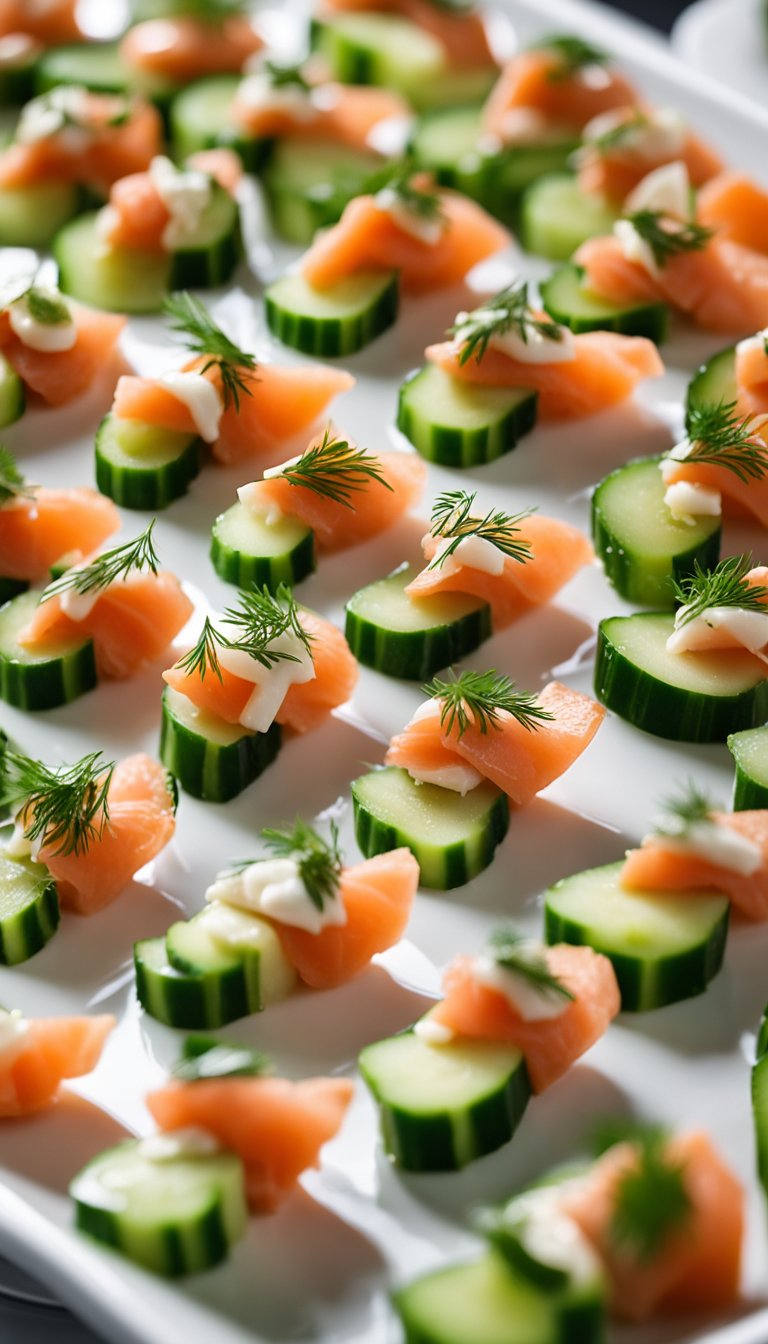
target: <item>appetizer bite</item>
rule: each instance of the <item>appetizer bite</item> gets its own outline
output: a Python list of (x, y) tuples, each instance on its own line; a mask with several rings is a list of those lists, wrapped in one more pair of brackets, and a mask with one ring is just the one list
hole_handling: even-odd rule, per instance
[(595, 692), (606, 707), (649, 734), (678, 741), (723, 742), (730, 733), (762, 724), (768, 716), (768, 609), (768, 568), (753, 566), (750, 556), (742, 555), (724, 560), (707, 572), (695, 562), (691, 576), (675, 583), (676, 613), (652, 612), (603, 619), (599, 625), (595, 670)]
[(229, 3), (226, 7), (214, 0), (199, 0), (193, 5), (188, 3), (186, 10), (140, 21), (128, 30), (119, 45), (119, 57), (129, 82), (138, 86), (179, 88), (209, 76), (236, 74), (263, 48), (264, 43), (244, 5)]
[(93, 1159), (70, 1184), (77, 1228), (157, 1274), (177, 1276), (200, 1272), (220, 1262), (246, 1230), (248, 1212), (269, 1214), (288, 1198), (305, 1170), (319, 1165), (321, 1148), (339, 1131), (352, 1096), (353, 1082), (343, 1078), (314, 1078), (296, 1082), (270, 1076), (271, 1062), (261, 1053), (206, 1037), (190, 1037), (168, 1084), (147, 1094), (146, 1104), (158, 1127), (158, 1134), (125, 1142)]
[(419, 878), (418, 864), (406, 848), (344, 867), (335, 824), (331, 823), (329, 840), (297, 817), (293, 827), (261, 831), (266, 856), (237, 863), (220, 874), (205, 894), (206, 906), (192, 919), (173, 924), (164, 938), (145, 940), (134, 947), (138, 1001), (150, 1015), (173, 1027), (214, 1029), (287, 997), (300, 983), (318, 991), (338, 987), (367, 969), (373, 957), (397, 943), (407, 925)]
[(472, 513), (477, 494), (451, 490), (440, 495), (433, 504), (430, 529), (421, 540), (427, 566), (415, 575), (407, 564), (355, 594), (346, 606), (346, 637), (359, 662), (385, 674), (419, 681), (476, 649), (485, 640), (535, 608), (549, 602), (576, 573), (594, 558), (591, 544), (578, 528), (527, 510), (514, 515), (490, 508), (485, 514)]
[(536, 421), (568, 420), (594, 414), (625, 402), (643, 379), (662, 376), (665, 367), (651, 341), (604, 331), (575, 334), (529, 303), (527, 282), (515, 282), (471, 312), (459, 312), (448, 334), (452, 340), (426, 348), (427, 365), (407, 378), (400, 391), (397, 424), (422, 455), (445, 466), (467, 467), (491, 461), (514, 448)]
[(358, 196), (346, 207), (338, 223), (318, 237), (296, 269), (273, 284), (265, 291), (266, 315), (271, 330), (283, 343), (307, 353), (331, 357), (359, 351), (395, 322), (400, 288), (415, 294), (425, 294), (462, 281), (479, 262), (509, 246), (510, 235), (477, 204), (458, 194), (431, 188), (407, 167), (392, 172), (389, 182), (374, 195)]
[(0, 609), (0, 696), (15, 707), (28, 710), (43, 710), (67, 703), (94, 688), (99, 678), (122, 680), (133, 676), (165, 652), (191, 616), (193, 607), (175, 575), (161, 569), (153, 541), (154, 520), (144, 532), (132, 540), (72, 565), (46, 587), (22, 593)]
[(62, 1081), (91, 1073), (98, 1063), (107, 1037), (117, 1023), (111, 1015), (26, 1019), (20, 1011), (0, 1009), (0, 1120), (24, 1117), (38, 1113), (55, 1104)]
[(522, 807), (567, 770), (589, 746), (605, 715), (591, 698), (553, 681), (538, 696), (517, 690), (509, 678), (494, 671), (483, 673), (467, 671), (447, 682), (436, 678), (423, 689), (429, 698), (389, 745), (384, 766), (356, 780), (352, 786), (357, 841), (363, 853), (372, 856), (405, 844), (419, 862), (422, 885), (443, 890), (466, 883), (488, 866), (509, 825), (509, 802)]
[(273, 596), (267, 588), (242, 591), (235, 606), (227, 609), (219, 621), (206, 617), (195, 647), (162, 675), (167, 684), (162, 700), (161, 757), (187, 793), (209, 801), (224, 802), (234, 797), (255, 780), (278, 755), (284, 730), (302, 733), (318, 729), (336, 707), (347, 701), (357, 680), (358, 666), (341, 632), (327, 620), (297, 605), (289, 589), (281, 585)]
[(211, 557), (217, 574), (238, 586), (265, 585), (274, 593), (280, 583), (294, 584), (315, 570), (317, 554), (331, 553), (357, 545), (391, 527), (421, 496), (426, 475), (423, 463), (414, 454), (389, 451), (374, 454), (340, 437), (328, 427), (322, 437), (311, 442), (302, 454), (265, 471), (262, 479), (238, 487), (238, 502), (217, 518), (212, 530)]
[(454, 1171), (499, 1148), (511, 1139), (532, 1096), (554, 1084), (605, 1032), (619, 1010), (619, 994), (611, 962), (587, 948), (541, 947), (504, 928), (493, 935), (479, 955), (459, 957), (443, 974), (444, 998), (409, 1031), (366, 1047), (358, 1058), (361, 1073), (380, 1108), (383, 1144), (390, 1158), (407, 1171)]

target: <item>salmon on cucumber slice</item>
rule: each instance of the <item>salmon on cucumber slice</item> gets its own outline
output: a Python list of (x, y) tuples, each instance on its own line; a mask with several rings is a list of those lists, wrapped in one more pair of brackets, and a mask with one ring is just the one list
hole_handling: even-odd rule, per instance
[(29, 485), (22, 481), (20, 493), (13, 493), (0, 501), (0, 575), (28, 583), (45, 582), (54, 566), (65, 557), (68, 561), (80, 559), (98, 549), (122, 525), (116, 506), (96, 491), (87, 487), (49, 488)]
[[(161, 116), (152, 105), (141, 100), (91, 92), (77, 85), (66, 85), (40, 95), (26, 106), (12, 140), (0, 154), (0, 191), (41, 186), (45, 183), (74, 183), (87, 186), (105, 198), (112, 183), (129, 174), (147, 169), (152, 159), (162, 151), (163, 136)], [(41, 137), (36, 129), (36, 119), (44, 115), (51, 130)], [(73, 125), (79, 133), (73, 138), (71, 133)]]
[[(154, 159), (148, 169), (122, 177), (111, 186), (107, 211), (99, 236), (111, 247), (162, 252), (169, 250), (168, 239), (173, 217), (169, 196), (159, 172), (153, 168)], [(222, 148), (208, 150), (192, 156), (186, 161), (185, 169), (201, 174), (215, 183), (230, 195), (234, 195), (242, 176), (242, 163), (232, 150)]]
[(691, 186), (699, 188), (722, 173), (723, 163), (716, 151), (692, 131), (681, 115), (672, 109), (628, 106), (598, 116), (584, 128), (582, 147), (578, 153), (578, 182), (583, 193), (602, 195), (620, 207), (648, 174), (671, 163), (684, 164)]
[[(759, 921), (768, 919), (768, 810), (753, 810), (725, 813), (712, 810), (705, 819), (707, 826), (713, 829), (714, 844), (709, 858), (693, 846), (686, 846), (685, 835), (669, 837), (658, 833), (647, 837), (640, 848), (629, 851), (620, 876), (621, 885), (628, 889), (679, 891), (709, 889), (727, 895), (738, 912), (746, 918)], [(722, 836), (723, 860), (718, 862), (717, 836)]]
[(405, 120), (410, 114), (410, 107), (401, 96), (389, 89), (333, 83), (309, 84), (297, 82), (292, 88), (298, 91), (297, 99), (290, 102), (280, 95), (285, 91), (279, 84), (276, 93), (270, 96), (269, 75), (258, 71), (243, 82), (236, 91), (231, 110), (231, 121), (250, 137), (282, 139), (299, 137), (310, 145), (315, 140), (336, 143), (360, 150), (369, 150), (372, 133), (381, 123), (395, 118)]
[(125, 66), (137, 76), (164, 80), (173, 84), (184, 85), (209, 76), (240, 72), (248, 60), (263, 48), (264, 42), (249, 18), (235, 14), (224, 15), (212, 21), (189, 14), (147, 20), (131, 27), (120, 44), (120, 57)]
[[(87, 391), (102, 371), (114, 358), (118, 341), (126, 321), (123, 316), (98, 312), (67, 298), (54, 288), (19, 284), (21, 292), (0, 311), (0, 352), (28, 391), (50, 406), (64, 405)], [(42, 325), (55, 334), (43, 344), (35, 334), (42, 315)]]
[(3, 1049), (0, 1053), (0, 1118), (12, 1118), (32, 1115), (55, 1103), (62, 1081), (83, 1076), (91, 1072), (99, 1062), (106, 1039), (116, 1024), (115, 1018), (109, 1015), (26, 1019), (19, 1013), (0, 1010), (0, 1018), (7, 1031), (3, 1038)]
[[(519, 53), (506, 65), (484, 108), (484, 130), (507, 142), (513, 139), (515, 124), (534, 113), (541, 128), (542, 140), (552, 129), (578, 132), (598, 115), (638, 103), (639, 99), (634, 89), (622, 74), (611, 67), (605, 53), (575, 37), (553, 35), (543, 38), (531, 49)], [(596, 66), (601, 72), (597, 80), (592, 76)]]

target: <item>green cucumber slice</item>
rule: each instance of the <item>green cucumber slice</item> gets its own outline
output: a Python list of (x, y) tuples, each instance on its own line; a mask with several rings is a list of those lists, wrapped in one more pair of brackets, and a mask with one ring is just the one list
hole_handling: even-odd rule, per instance
[(93, 42), (73, 43), (52, 47), (43, 54), (38, 63), (36, 82), (36, 93), (41, 94), (59, 86), (73, 84), (83, 86), (94, 92), (106, 94), (126, 94), (133, 83), (132, 73), (121, 60), (118, 42)]
[(692, 574), (697, 563), (707, 570), (716, 566), (720, 552), (721, 526), (719, 517), (702, 517), (692, 525), (674, 519), (664, 501), (665, 487), (660, 468), (661, 456), (633, 461), (615, 470), (601, 482), (592, 496), (592, 532), (596, 550), (609, 580), (622, 597), (635, 604), (671, 610), (675, 608), (674, 583)]
[(555, 261), (567, 261), (578, 247), (590, 237), (610, 233), (619, 213), (597, 195), (584, 195), (575, 176), (564, 173), (547, 175), (527, 189), (522, 199), (519, 226), (521, 244), (526, 250)]
[(22, 415), (25, 409), (25, 392), (22, 380), (5, 356), (0, 355), (0, 430), (16, 422)]
[(34, 711), (54, 708), (71, 702), (95, 687), (97, 678), (93, 643), (90, 639), (80, 640), (75, 637), (63, 640), (48, 652), (39, 654), (30, 652), (18, 644), (18, 635), (29, 623), (38, 605), (42, 589), (33, 589), (16, 597), (0, 609), (0, 697), (20, 709)]
[(722, 402), (729, 403), (736, 401), (738, 393), (735, 371), (735, 347), (731, 346), (715, 355), (699, 369), (689, 385), (687, 396), (687, 404), (689, 408), (694, 405), (715, 404)]
[(369, 857), (404, 846), (410, 849), (419, 863), (421, 886), (444, 891), (465, 884), (489, 866), (509, 824), (508, 798), (494, 785), (485, 781), (465, 795), (431, 784), (416, 783), (405, 770), (398, 767), (384, 767), (358, 778), (351, 786), (357, 842), (364, 855)]
[(224, 75), (196, 81), (176, 94), (171, 104), (169, 115), (171, 141), (175, 159), (180, 162), (197, 152), (223, 145), (231, 148), (239, 154), (247, 171), (258, 172), (268, 157), (272, 146), (272, 141), (247, 137), (231, 118), (231, 110), (240, 80), (238, 76)]
[(12, 188), (7, 187), (0, 189), (0, 246), (42, 248), (48, 246), (59, 230), (77, 215), (82, 206), (82, 192), (78, 186), (70, 183), (52, 182)]
[(668, 310), (664, 303), (649, 303), (624, 306), (612, 303), (591, 291), (584, 283), (585, 273), (581, 267), (568, 263), (556, 270), (540, 287), (543, 308), (559, 323), (568, 327), (576, 333), (605, 330), (646, 337), (658, 344), (662, 343), (666, 337)]
[(445, 466), (466, 468), (490, 462), (515, 448), (520, 438), (532, 429), (536, 421), (537, 393), (530, 389), (481, 387), (461, 381), (435, 365), (429, 364), (408, 377), (400, 388), (397, 418), (398, 427), (423, 457)]
[(271, 592), (276, 592), (281, 582), (293, 586), (315, 570), (314, 533), (297, 519), (284, 515), (272, 524), (238, 502), (218, 517), (213, 526), (211, 537), (211, 559), (215, 570), (224, 580), (243, 588), (267, 586)]
[(9, 857), (4, 848), (0, 848), (0, 964), (15, 965), (26, 961), (45, 946), (55, 932), (61, 919), (55, 882), (45, 866), (30, 859)]
[(358, 1058), (361, 1073), (379, 1106), (382, 1137), (386, 1152), (402, 1169), (421, 1172), (457, 1170), (504, 1145), (514, 1134), (530, 1097), (530, 1086), (523, 1056), (516, 1048), (482, 1041), (458, 1040), (440, 1046), (428, 1044), (411, 1030), (366, 1047)]
[(730, 733), (760, 724), (768, 718), (768, 679), (755, 657), (742, 650), (689, 654), (668, 653), (665, 643), (673, 630), (674, 616), (662, 613), (642, 613), (627, 617), (608, 618), (599, 624), (595, 677), (596, 695), (606, 706), (642, 730), (670, 740), (697, 742), (724, 742)]
[(764, 726), (731, 734), (726, 741), (734, 760), (735, 770), (733, 811), (768, 809), (768, 727)]
[(4, 605), (12, 599), (29, 590), (29, 583), (26, 581), (5, 577), (7, 578), (0, 578), (0, 606)]
[(89, 306), (110, 311), (134, 314), (159, 312), (170, 287), (171, 261), (167, 254), (119, 249), (106, 249), (99, 238), (97, 228), (98, 211), (81, 216), (61, 229), (53, 240), (52, 251), (59, 268), (59, 282), (62, 290)]
[(176, 779), (181, 789), (192, 796), (206, 801), (225, 802), (235, 797), (260, 776), (277, 755), (281, 744), (281, 727), (274, 723), (267, 733), (255, 733), (224, 721), (198, 708), (186, 697), (167, 686), (163, 693), (159, 758)]
[(153, 511), (167, 507), (171, 502), (185, 494), (201, 468), (203, 444), (197, 436), (162, 429), (144, 422), (119, 419), (109, 413), (101, 422), (95, 440), (95, 476), (99, 490), (124, 508)]
[(20, 107), (34, 96), (37, 68), (40, 55), (33, 50), (32, 55), (23, 58), (12, 64), (6, 64), (0, 71), (0, 107)]
[(318, 230), (336, 223), (349, 200), (363, 192), (368, 181), (381, 167), (381, 157), (372, 151), (366, 152), (336, 142), (301, 136), (292, 136), (276, 142), (262, 175), (262, 181), (275, 231), (285, 240), (301, 246), (309, 246)]
[(437, 181), (446, 186), (460, 190), (476, 199), (480, 199), (482, 179), (483, 156), (477, 147), (483, 132), (482, 105), (453, 107), (427, 113), (419, 120), (410, 138), (409, 148), (415, 164), (433, 174)]
[(473, 596), (456, 593), (443, 593), (413, 602), (404, 591), (414, 574), (409, 565), (403, 565), (385, 578), (368, 585), (352, 596), (346, 607), (345, 635), (352, 651), (361, 663), (385, 674), (403, 679), (423, 681), (437, 671), (452, 664), (477, 648), (491, 633), (491, 608)]
[(701, 994), (721, 969), (726, 941), (730, 905), (728, 899), (709, 890), (677, 892), (624, 890), (619, 881), (623, 861), (564, 878), (545, 893), (545, 929), (548, 943), (586, 944), (611, 959), (619, 983), (623, 1011), (648, 1011)]
[(239, 208), (236, 200), (217, 183), (213, 183), (210, 201), (199, 222), (194, 242), (171, 252), (169, 286), (172, 290), (215, 287), (227, 283), (240, 261), (242, 253)]
[(347, 277), (332, 287), (321, 291), (308, 284), (298, 272), (288, 274), (270, 286), (265, 293), (267, 324), (275, 336), (285, 344), (304, 353), (325, 357), (345, 356), (361, 350), (396, 321), (399, 291), (397, 272), (362, 271)]
[(100, 1154), (75, 1177), (70, 1186), (77, 1228), (153, 1272), (170, 1277), (202, 1272), (223, 1260), (245, 1231), (247, 1220), (243, 1166), (236, 1154), (220, 1151), (209, 1154), (181, 1155), (159, 1161), (146, 1158), (140, 1140), (130, 1140)]

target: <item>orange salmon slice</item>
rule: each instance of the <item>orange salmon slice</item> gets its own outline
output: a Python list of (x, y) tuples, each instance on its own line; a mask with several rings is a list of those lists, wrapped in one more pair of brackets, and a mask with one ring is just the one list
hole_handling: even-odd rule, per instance
[(131, 27), (119, 46), (121, 59), (135, 70), (165, 78), (175, 83), (184, 84), (210, 75), (240, 73), (247, 59), (263, 48), (263, 41), (247, 18), (233, 16), (214, 22), (188, 17), (148, 20)]
[(763, 857), (759, 867), (752, 875), (745, 876), (696, 855), (685, 854), (665, 846), (663, 836), (652, 837), (639, 848), (629, 852), (620, 875), (621, 885), (630, 889), (659, 890), (681, 890), (711, 888), (727, 895), (741, 915), (753, 920), (765, 920), (768, 916), (768, 810), (755, 810), (732, 813), (712, 813), (715, 823), (731, 830), (757, 845)]
[(28, 0), (0, 0), (0, 37), (18, 33), (26, 33), (48, 47), (83, 40), (84, 36), (77, 20), (77, 0), (56, 0), (38, 8), (30, 4)]
[(86, 554), (97, 550), (121, 525), (119, 512), (111, 500), (90, 488), (51, 489), (37, 487), (32, 498), (14, 497), (0, 506), (0, 573), (7, 577), (33, 582), (47, 578), (50, 567), (64, 556), (74, 552)]
[(591, 120), (602, 113), (638, 104), (637, 96), (632, 86), (617, 71), (603, 70), (598, 80), (591, 79), (584, 70), (569, 76), (562, 75), (562, 64), (555, 52), (544, 49), (521, 52), (506, 65), (486, 104), (484, 111), (484, 130), (504, 140), (508, 114), (519, 109), (529, 109), (539, 114), (554, 127), (566, 132), (578, 132)]
[[(672, 162), (684, 162), (692, 186), (699, 187), (722, 172), (722, 161), (712, 148), (691, 132), (687, 132), (680, 151), (651, 157), (634, 151), (632, 146), (619, 146), (611, 151), (587, 152), (578, 174), (580, 187), (586, 194), (597, 193), (620, 206), (649, 172)], [(627, 120), (633, 116), (635, 109), (627, 108)]]
[(296, 135), (334, 141), (362, 150), (368, 148), (371, 133), (382, 121), (410, 116), (410, 109), (405, 100), (391, 90), (370, 86), (347, 86), (333, 83), (320, 85), (315, 102), (309, 104), (310, 116), (304, 106), (299, 110), (279, 101), (253, 106), (236, 96), (232, 111), (233, 119), (253, 136), (283, 138)]
[(70, 350), (51, 353), (35, 350), (21, 341), (11, 328), (7, 313), (0, 314), (0, 349), (27, 387), (51, 406), (63, 405), (86, 392), (111, 358), (127, 319), (120, 315), (98, 312), (71, 301), (70, 306), (77, 332), (75, 343)]
[(154, 106), (137, 99), (132, 103), (129, 116), (118, 124), (109, 124), (125, 108), (121, 99), (93, 93), (88, 95), (89, 108), (94, 120), (94, 128), (88, 131), (87, 143), (74, 142), (64, 133), (56, 133), (28, 144), (12, 142), (0, 154), (0, 187), (15, 188), (49, 182), (74, 182), (90, 187), (100, 195), (106, 196), (111, 185), (126, 175), (145, 170), (156, 155), (162, 153), (163, 129), (160, 114)]
[(25, 1116), (43, 1110), (55, 1101), (61, 1082), (66, 1079), (80, 1077), (92, 1071), (99, 1061), (106, 1038), (116, 1024), (115, 1018), (109, 1015), (31, 1019), (17, 1045), (0, 1055), (0, 1118)]

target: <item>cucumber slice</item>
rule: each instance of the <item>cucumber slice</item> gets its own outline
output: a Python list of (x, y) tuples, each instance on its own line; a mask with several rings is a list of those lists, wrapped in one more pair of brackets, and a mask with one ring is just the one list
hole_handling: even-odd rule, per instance
[(357, 842), (364, 855), (369, 857), (404, 846), (410, 849), (419, 863), (421, 886), (444, 891), (465, 884), (485, 869), (492, 861), (496, 848), (506, 834), (509, 823), (508, 797), (486, 780), (464, 796), (436, 785), (415, 783), (405, 770), (398, 767), (384, 767), (358, 778), (351, 786)]
[(4, 605), (12, 599), (29, 590), (29, 582), (8, 577), (0, 579), (0, 606)]
[(735, 370), (735, 347), (729, 347), (714, 356), (699, 369), (689, 385), (687, 397), (687, 404), (689, 408), (694, 405), (725, 403), (737, 401), (738, 391)]
[(176, 779), (181, 789), (192, 796), (206, 801), (225, 802), (235, 797), (260, 776), (277, 755), (281, 744), (281, 727), (274, 723), (266, 734), (256, 733), (228, 723), (198, 708), (185, 696), (166, 686), (162, 698), (160, 759)]
[(567, 326), (576, 333), (605, 330), (646, 337), (658, 344), (666, 338), (668, 310), (664, 303), (648, 303), (625, 306), (614, 304), (591, 291), (584, 283), (585, 275), (583, 268), (569, 263), (557, 269), (548, 280), (541, 283), (540, 290), (543, 307), (559, 323)]
[(32, 653), (18, 644), (18, 635), (29, 623), (39, 603), (41, 589), (32, 589), (15, 598), (0, 609), (0, 696), (10, 704), (21, 709), (33, 711), (54, 708), (71, 702), (95, 687), (97, 681), (94, 648), (91, 639), (80, 640), (75, 637), (63, 640), (45, 653)]
[(388, 1155), (403, 1169), (413, 1171), (455, 1171), (504, 1145), (514, 1134), (530, 1097), (530, 1086), (523, 1056), (516, 1048), (483, 1041), (458, 1040), (439, 1046), (428, 1044), (410, 1030), (400, 1035), (367, 1046), (358, 1058), (361, 1073), (379, 1106), (383, 1144)]
[(131, 73), (121, 59), (118, 42), (73, 43), (52, 47), (43, 54), (38, 64), (36, 83), (36, 93), (41, 94), (61, 85), (81, 85), (97, 93), (112, 94), (126, 94), (131, 84)]
[(275, 336), (290, 347), (305, 353), (325, 357), (345, 356), (361, 350), (395, 322), (398, 308), (399, 292), (397, 272), (362, 271), (347, 277), (330, 288), (320, 291), (308, 284), (299, 273), (290, 273), (270, 286), (265, 292), (267, 324)]
[(731, 734), (726, 741), (734, 760), (735, 770), (733, 811), (768, 809), (768, 727), (764, 726)]
[(238, 76), (224, 75), (196, 81), (179, 92), (172, 101), (169, 114), (171, 140), (175, 158), (180, 162), (199, 151), (224, 145), (233, 149), (239, 154), (247, 171), (258, 172), (268, 157), (272, 146), (271, 140), (246, 136), (232, 120), (231, 109), (240, 80)]
[(100, 1154), (75, 1177), (70, 1186), (77, 1228), (155, 1273), (173, 1277), (200, 1272), (222, 1261), (245, 1231), (247, 1223), (243, 1166), (236, 1154), (220, 1151), (209, 1154), (182, 1154), (159, 1161), (148, 1158), (141, 1140), (129, 1140)]
[(301, 246), (308, 246), (319, 229), (336, 223), (349, 200), (363, 192), (368, 181), (381, 167), (381, 157), (372, 151), (366, 152), (332, 141), (296, 136), (276, 142), (263, 173), (262, 181), (275, 231), (285, 240)]
[(528, 251), (555, 261), (567, 261), (578, 247), (590, 237), (609, 233), (620, 213), (596, 195), (584, 195), (575, 176), (563, 173), (546, 176), (527, 189), (522, 199), (519, 227), (521, 245)]
[(768, 718), (768, 683), (764, 670), (753, 656), (742, 650), (689, 654), (668, 653), (665, 643), (673, 630), (673, 616), (662, 613), (642, 613), (631, 616), (604, 619), (599, 625), (595, 675), (596, 695), (606, 706), (642, 730), (670, 740), (697, 742), (725, 742), (729, 733), (761, 724)]
[(722, 967), (730, 909), (728, 899), (711, 891), (632, 891), (622, 888), (619, 881), (623, 861), (564, 878), (545, 893), (545, 929), (548, 943), (586, 944), (611, 959), (618, 980), (624, 1011), (648, 1011), (702, 994)]
[(0, 355), (0, 430), (16, 422), (22, 415), (25, 409), (25, 392), (22, 380), (5, 356)]
[(110, 414), (103, 419), (97, 432), (95, 443), (95, 476), (99, 490), (123, 507), (151, 511), (162, 509), (186, 493), (189, 485), (200, 472), (203, 444), (197, 436), (162, 429), (143, 422), (119, 419)]
[(25, 56), (12, 64), (7, 63), (0, 71), (0, 107), (20, 107), (34, 96), (37, 68), (40, 56), (34, 52), (31, 56)]
[(59, 268), (59, 282), (62, 290), (89, 306), (111, 311), (135, 314), (159, 312), (170, 287), (171, 263), (169, 255), (159, 253), (106, 249), (99, 239), (97, 228), (98, 212), (92, 212), (81, 216), (61, 229), (53, 240), (52, 251)]
[(449, 108), (431, 112), (420, 119), (411, 136), (409, 146), (411, 156), (417, 165), (433, 174), (439, 183), (480, 199), (482, 188), (484, 157), (478, 148), (483, 132), (482, 105)]
[(12, 858), (0, 847), (0, 964), (13, 965), (26, 961), (46, 945), (55, 932), (61, 919), (55, 883), (46, 867), (29, 859)]
[(456, 593), (444, 593), (416, 601), (411, 600), (404, 590), (415, 574), (407, 564), (401, 566), (390, 575), (359, 590), (348, 602), (346, 608), (345, 635), (352, 651), (362, 664), (388, 675), (405, 679), (423, 681), (437, 671), (452, 664), (477, 648), (491, 633), (491, 608), (473, 596)]
[(77, 215), (82, 206), (82, 192), (78, 186), (70, 183), (50, 182), (0, 190), (0, 246), (42, 248), (48, 246), (59, 230)]
[(429, 364), (407, 377), (399, 392), (397, 425), (422, 456), (441, 465), (462, 468), (488, 463), (515, 448), (520, 438), (532, 429), (536, 421), (537, 393), (529, 389), (483, 387), (460, 381), (435, 365)]
[(243, 588), (267, 586), (273, 594), (282, 582), (293, 586), (315, 570), (314, 533), (296, 519), (283, 514), (275, 523), (268, 522), (266, 516), (260, 517), (239, 502), (217, 517), (212, 529), (211, 558), (215, 570), (224, 580)]
[(606, 576), (622, 597), (633, 603), (669, 610), (675, 607), (673, 583), (693, 574), (696, 562), (706, 570), (715, 567), (720, 555), (721, 526), (719, 518), (702, 517), (692, 525), (674, 519), (664, 501), (665, 486), (659, 466), (661, 456), (632, 461), (609, 474), (595, 490), (592, 499), (592, 532), (596, 550), (603, 564)]

